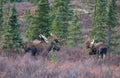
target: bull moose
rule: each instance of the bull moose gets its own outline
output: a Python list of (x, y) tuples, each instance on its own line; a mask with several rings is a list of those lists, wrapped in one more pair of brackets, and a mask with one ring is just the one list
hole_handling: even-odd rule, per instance
[(102, 58), (104, 58), (107, 53), (107, 46), (105, 46), (103, 42), (99, 42), (95, 43), (95, 39), (93, 39), (91, 43), (90, 38), (88, 35), (86, 35), (85, 40), (86, 48), (89, 49), (90, 49), (89, 55), (97, 55)]
[(58, 45), (56, 42), (52, 41), (51, 42), (47, 40), (47, 38), (41, 34), (39, 35), (40, 39), (36, 39), (31, 42), (26, 42), (24, 46), (24, 48), (25, 52), (29, 52), (29, 50), (34, 57), (35, 55), (39, 54), (43, 56), (47, 56), (48, 54), (51, 50), (55, 51), (59, 51), (60, 50), (60, 46), (59, 48)]

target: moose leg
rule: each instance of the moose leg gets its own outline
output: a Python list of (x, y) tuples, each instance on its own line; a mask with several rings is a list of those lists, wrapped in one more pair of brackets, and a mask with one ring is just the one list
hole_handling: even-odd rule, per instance
[(35, 56), (37, 52), (37, 48), (34, 46), (32, 46), (31, 49), (31, 55), (34, 56)]
[(101, 59), (103, 55), (102, 54), (102, 48), (98, 48), (97, 54), (98, 56), (98, 60), (99, 62), (103, 59)]
[(31, 55), (34, 56), (35, 56), (36, 53), (35, 52), (31, 52)]
[(103, 60), (105, 60), (106, 56), (106, 54), (103, 54)]
[(103, 48), (103, 59), (107, 58), (106, 57), (107, 52), (107, 48), (105, 48), (107, 47)]
[(103, 59), (103, 55), (104, 55), (102, 51), (101, 54), (100, 54), (102, 59)]

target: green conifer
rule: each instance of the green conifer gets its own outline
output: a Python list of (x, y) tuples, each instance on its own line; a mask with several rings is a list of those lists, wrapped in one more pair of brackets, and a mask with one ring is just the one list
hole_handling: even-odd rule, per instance
[(0, 39), (2, 37), (3, 31), (3, 8), (2, 10), (3, 6), (3, 0), (0, 0)]
[(26, 35), (29, 36), (29, 40), (33, 40), (39, 37), (39, 34), (42, 34), (48, 37), (49, 36), (50, 26), (51, 26), (50, 23), (50, 13), (49, 15), (50, 11), (49, 2), (48, 0), (40, 0), (37, 6), (36, 13), (35, 11), (35, 16), (34, 16), (31, 24), (28, 29), (31, 29), (26, 31), (30, 32)]
[(107, 4), (106, 0), (95, 0), (94, 3), (95, 1), (94, 6), (95, 4), (94, 11), (94, 15), (93, 16), (94, 20), (93, 18), (94, 23), (93, 21), (93, 26), (91, 31), (92, 37), (95, 37), (95, 42), (101, 41), (105, 43), (106, 43), (106, 28), (105, 30), (106, 26), (106, 21), (107, 15), (106, 17), (107, 13), (107, 9), (105, 8), (107, 8)]
[(119, 40), (120, 38), (117, 31), (116, 32), (115, 26), (116, 28), (118, 23), (117, 22), (117, 16), (116, 7), (116, 3), (115, 5), (116, 0), (110, 0), (108, 7), (108, 14), (107, 25), (108, 39), (108, 45), (109, 51), (114, 50), (112, 49), (116, 49), (116, 48), (119, 44)]
[(74, 11), (74, 13), (72, 19), (72, 23), (69, 28), (68, 31), (69, 31), (68, 40), (68, 44), (72, 46), (78, 46), (78, 44), (79, 44), (83, 41), (81, 29), (81, 25), (80, 25), (78, 16), (77, 11)]
[(56, 21), (57, 18), (58, 19), (61, 21), (59, 21), (59, 25), (55, 26), (57, 27), (53, 26), (52, 27), (54, 27), (52, 29), (56, 31), (56, 28), (59, 28), (60, 32), (59, 33), (59, 40), (64, 43), (66, 44), (68, 34), (69, 20), (70, 22), (69, 16), (70, 18), (70, 11), (69, 7), (70, 9), (69, 4), (69, 0), (54, 0), (53, 7), (53, 12), (51, 13), (55, 13), (53, 15), (53, 21), (52, 25), (53, 25), (55, 24), (53, 23), (58, 22), (58, 20)]
[(17, 51), (22, 47), (23, 43), (22, 38), (21, 40), (19, 29), (20, 25), (18, 23), (17, 16), (18, 18), (17, 12), (15, 6), (14, 4), (11, 10), (11, 13), (9, 18), (7, 24), (4, 35), (4, 39), (3, 43), (2, 47), (3, 45), (3, 49), (9, 49), (7, 50)]

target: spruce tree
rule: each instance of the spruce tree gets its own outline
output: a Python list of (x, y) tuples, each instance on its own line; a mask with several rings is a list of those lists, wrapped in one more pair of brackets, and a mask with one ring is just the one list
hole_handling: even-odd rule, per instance
[(1, 38), (3, 31), (3, 8), (2, 10), (3, 6), (3, 0), (0, 0), (0, 38)]
[(81, 29), (80, 30), (81, 26), (82, 25), (80, 25), (78, 16), (77, 11), (74, 11), (74, 12), (72, 19), (71, 23), (72, 21), (72, 23), (68, 29), (69, 33), (68, 38), (68, 45), (71, 46), (79, 46), (77, 45), (83, 41)]
[[(64, 43), (66, 43), (67, 38), (68, 34), (69, 20), (70, 22), (69, 18), (70, 14), (69, 4), (69, 0), (54, 0), (53, 7), (53, 12), (54, 10), (53, 14), (54, 12), (53, 16), (53, 20), (54, 19), (52, 25), (54, 25), (53, 23), (55, 23), (55, 21), (58, 17), (60, 19), (59, 23), (62, 24), (55, 27), (58, 28), (56, 27), (60, 28), (60, 30), (59, 39)], [(54, 26), (53, 27), (52, 29), (55, 30)], [(57, 22), (57, 21), (56, 20), (56, 22)], [(58, 27), (59, 26), (61, 27)]]
[(8, 50), (17, 51), (22, 47), (23, 43), (22, 38), (21, 40), (19, 29), (20, 25), (18, 24), (17, 17), (18, 17), (17, 12), (15, 7), (15, 3), (11, 9), (11, 13), (9, 18), (7, 24), (4, 35), (4, 39), (2, 47), (3, 45), (3, 49), (7, 50), (6, 49)]
[(10, 2), (22, 2), (24, 0), (10, 0)]
[(107, 12), (106, 7), (107, 9), (107, 4), (106, 0), (95, 0), (94, 3), (95, 1), (94, 5), (95, 5), (94, 9), (93, 22), (94, 20), (93, 25), (91, 32), (91, 35), (96, 38), (95, 39), (96, 42), (101, 41), (105, 43), (106, 43), (106, 29), (105, 31), (106, 23), (106, 18)]
[(33, 35), (30, 34), (32, 30), (32, 26), (31, 28), (32, 24), (33, 17), (30, 13), (30, 10), (27, 10), (26, 13), (25, 20), (26, 18), (25, 30), (27, 31), (24, 32), (27, 38), (29, 39), (33, 38), (31, 36)]
[(59, 10), (59, 8), (56, 13), (56, 16), (53, 21), (52, 25), (51, 32), (55, 34), (60, 38), (61, 31), (60, 30), (61, 23), (61, 19), (59, 15), (60, 15), (59, 12), (60, 14)]
[(30, 2), (36, 4), (41, 0), (23, 0), (26, 1)]
[(113, 50), (113, 47), (115, 50), (115, 46), (116, 48), (119, 44), (119, 40), (120, 36), (119, 38), (118, 33), (115, 29), (116, 26), (117, 28), (117, 18), (116, 13), (117, 15), (116, 10), (116, 3), (115, 5), (116, 0), (110, 0), (110, 2), (108, 6), (108, 12), (107, 25), (108, 39), (108, 46), (109, 50), (108, 48), (109, 51)]
[(33, 18), (32, 23), (29, 27), (28, 29), (31, 29), (26, 31), (30, 32), (26, 35), (29, 36), (29, 40), (33, 40), (39, 37), (39, 34), (42, 34), (48, 37), (49, 36), (50, 26), (51, 26), (50, 23), (50, 16), (49, 11), (50, 13), (49, 1), (47, 0), (40, 0), (38, 4), (37, 3), (37, 8), (35, 14), (35, 16)]
[[(41, 31), (37, 33), (40, 34), (40, 33), (43, 34), (48, 37), (49, 36), (49, 32), (51, 27), (50, 22), (50, 4), (48, 0), (40, 0), (37, 7), (36, 12), (36, 14), (34, 18), (36, 19), (32, 21), (36, 22), (32, 25), (38, 26), (36, 25), (40, 26), (37, 28), (39, 28), (38, 32), (39, 30)], [(36, 35), (37, 35), (37, 34), (36, 33)]]
[(4, 12), (4, 16), (3, 17), (5, 21), (3, 23), (3, 33), (5, 33), (5, 29), (7, 29), (7, 26), (8, 20), (10, 16), (10, 12), (12, 7), (10, 1), (11, 0), (8, 0), (6, 3), (7, 6), (5, 7), (7, 8)]

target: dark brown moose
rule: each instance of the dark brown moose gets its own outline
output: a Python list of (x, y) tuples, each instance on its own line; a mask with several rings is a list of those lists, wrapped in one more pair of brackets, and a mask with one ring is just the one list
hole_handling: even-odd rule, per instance
[(92, 43), (89, 36), (87, 34), (85, 37), (85, 45), (87, 49), (90, 49), (89, 54), (90, 55), (97, 55), (102, 58), (106, 58), (105, 57), (107, 53), (107, 48), (104, 44), (103, 42), (99, 42), (95, 43), (95, 39), (92, 40)]
[(40, 39), (36, 39), (31, 42), (26, 42), (24, 46), (25, 53), (26, 52), (32, 52), (30, 53), (34, 56), (39, 54), (39, 55), (43, 56), (47, 56), (48, 54), (51, 50), (55, 51), (59, 51), (60, 49), (61, 48), (57, 45), (59, 44), (53, 41), (49, 42), (51, 41), (48, 41), (46, 37), (41, 34), (39, 35)]

